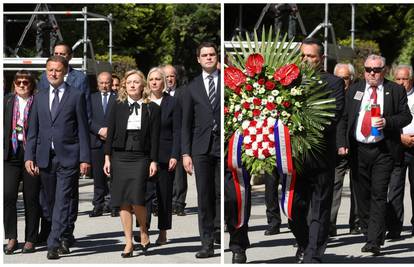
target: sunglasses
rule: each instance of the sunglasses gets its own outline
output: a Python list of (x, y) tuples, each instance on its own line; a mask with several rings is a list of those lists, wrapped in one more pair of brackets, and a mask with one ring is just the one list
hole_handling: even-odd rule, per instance
[(19, 80), (21, 81), (17, 80), (13, 82), (16, 84), (14, 85), (20, 86), (18, 85), (23, 84), (23, 86), (28, 86), (30, 82), (26, 80)]
[(369, 73), (374, 72), (374, 73), (378, 73), (383, 72), (381, 71), (385, 68), (383, 67), (376, 67), (372, 68), (368, 67), (364, 67), (365, 71), (365, 72)]

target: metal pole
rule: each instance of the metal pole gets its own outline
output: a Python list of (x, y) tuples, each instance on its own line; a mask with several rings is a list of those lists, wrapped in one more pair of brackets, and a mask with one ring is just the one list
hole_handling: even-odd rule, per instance
[(328, 4), (325, 4), (325, 10), (324, 35), (324, 48), (325, 46), (324, 53), (324, 70), (327, 71), (328, 59), (328, 19), (329, 9)]
[(112, 41), (113, 41), (112, 38), (112, 15), (111, 12), (108, 16), (109, 20), (108, 19), (109, 27), (109, 62), (112, 66), (112, 50), (113, 46)]
[(83, 14), (83, 11), (7, 11), (2, 13), (5, 15), (47, 15), (51, 14), (58, 15), (66, 15), (68, 16), (76, 14)]
[(351, 13), (352, 11), (351, 20), (351, 48), (354, 49), (355, 32), (355, 4), (351, 4)]
[(83, 7), (82, 12), (84, 19), (84, 27), (83, 44), (83, 60), (82, 67), (85, 74), (86, 74), (87, 64), (87, 7)]

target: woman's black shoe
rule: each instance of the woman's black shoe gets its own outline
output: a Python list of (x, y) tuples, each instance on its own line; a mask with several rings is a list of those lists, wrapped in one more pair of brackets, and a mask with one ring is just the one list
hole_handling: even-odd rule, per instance
[(14, 253), (15, 249), (16, 251), (18, 247), (18, 241), (16, 240), (14, 245), (11, 247), (10, 248), (8, 244), (4, 249), (4, 253), (7, 255), (10, 255)]
[(149, 242), (145, 245), (139, 244), (139, 248), (144, 252), (144, 255), (146, 253), (151, 244), (151, 242)]
[(124, 253), (121, 253), (121, 257), (124, 258), (129, 258), (133, 256), (133, 250), (127, 253), (122, 252)]

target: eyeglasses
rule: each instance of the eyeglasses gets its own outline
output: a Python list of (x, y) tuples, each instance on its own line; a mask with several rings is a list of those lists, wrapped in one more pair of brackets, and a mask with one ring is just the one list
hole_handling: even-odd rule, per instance
[(20, 86), (18, 85), (23, 84), (23, 86), (28, 86), (29, 85), (29, 81), (25, 80), (17, 80), (13, 82), (16, 84), (14, 85)]
[(378, 73), (383, 72), (381, 71), (385, 68), (383, 67), (373, 67), (375, 68), (367, 67), (363, 67), (365, 68), (365, 72), (369, 73), (374, 72), (374, 73)]

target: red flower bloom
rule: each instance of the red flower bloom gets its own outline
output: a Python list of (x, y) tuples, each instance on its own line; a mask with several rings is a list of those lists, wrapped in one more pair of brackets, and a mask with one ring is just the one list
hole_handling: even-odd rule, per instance
[(256, 134), (262, 134), (262, 128), (257, 128)]
[(267, 102), (266, 107), (269, 111), (271, 111), (275, 109), (276, 108), (276, 104), (275, 104), (271, 102)]
[(266, 158), (270, 156), (270, 153), (268, 149), (266, 148), (267, 149), (263, 149), (262, 153)]
[(250, 121), (249, 126), (250, 127), (256, 127), (257, 123), (257, 121)]
[(241, 112), (240, 111), (236, 111), (234, 114), (234, 117), (237, 118), (240, 114)]
[(245, 101), (242, 105), (244, 109), (249, 109), (250, 108), (250, 104), (246, 102)]
[(236, 87), (238, 88), (234, 89), (234, 92), (238, 95), (240, 95), (241, 91), (241, 88), (240, 87)]
[(275, 80), (280, 82), (282, 85), (287, 86), (291, 84), (296, 78), (298, 78), (300, 71), (298, 67), (294, 64), (290, 64), (283, 66), (276, 70), (273, 76)]
[(253, 116), (259, 116), (261, 113), (262, 112), (258, 109), (254, 109), (253, 112)]
[(244, 148), (247, 149), (251, 149), (252, 147), (251, 143), (247, 144), (244, 144)]
[(265, 83), (265, 79), (264, 78), (260, 78), (258, 81), (259, 86), (260, 85), (264, 85)]
[(273, 134), (274, 133), (274, 129), (275, 128), (271, 127), (269, 129), (269, 134)]
[(256, 141), (256, 135), (251, 135), (250, 138), (251, 136), (251, 140), (252, 142)]
[(291, 105), (292, 104), (288, 101), (283, 101), (282, 104), (285, 108), (289, 108)]
[(249, 134), (249, 130), (248, 129), (244, 129), (243, 132), (243, 136), (248, 136)]
[(271, 142), (270, 140), (269, 144), (269, 148), (274, 148), (274, 142)]
[(275, 87), (275, 83), (274, 83), (271, 81), (267, 81), (265, 84), (265, 88), (268, 90), (273, 90)]
[(261, 105), (261, 99), (259, 98), (254, 98), (253, 101), (254, 105), (259, 106)]
[(224, 114), (227, 115), (229, 111), (229, 109), (226, 105), (224, 108)]
[(258, 158), (258, 150), (254, 150), (253, 153), (254, 157)]
[(268, 121), (266, 120), (265, 119), (262, 125), (262, 127), (265, 127), (263, 128), (267, 127)]
[(226, 86), (233, 90), (235, 90), (239, 87), (246, 82), (246, 77), (244, 73), (236, 67), (231, 66), (226, 68), (225, 67), (224, 76), (224, 82)]
[(251, 54), (248, 58), (245, 65), (247, 75), (251, 77), (253, 77), (257, 74), (261, 73), (264, 62), (264, 59), (262, 55), (257, 53), (253, 54)]
[(269, 141), (269, 136), (265, 134), (264, 136), (263, 134), (263, 141), (265, 142), (269, 142), (270, 140)]
[(258, 142), (258, 148), (262, 148), (263, 146), (262, 142)]
[(246, 91), (252, 91), (253, 90), (253, 86), (251, 84), (247, 84), (245, 87)]

